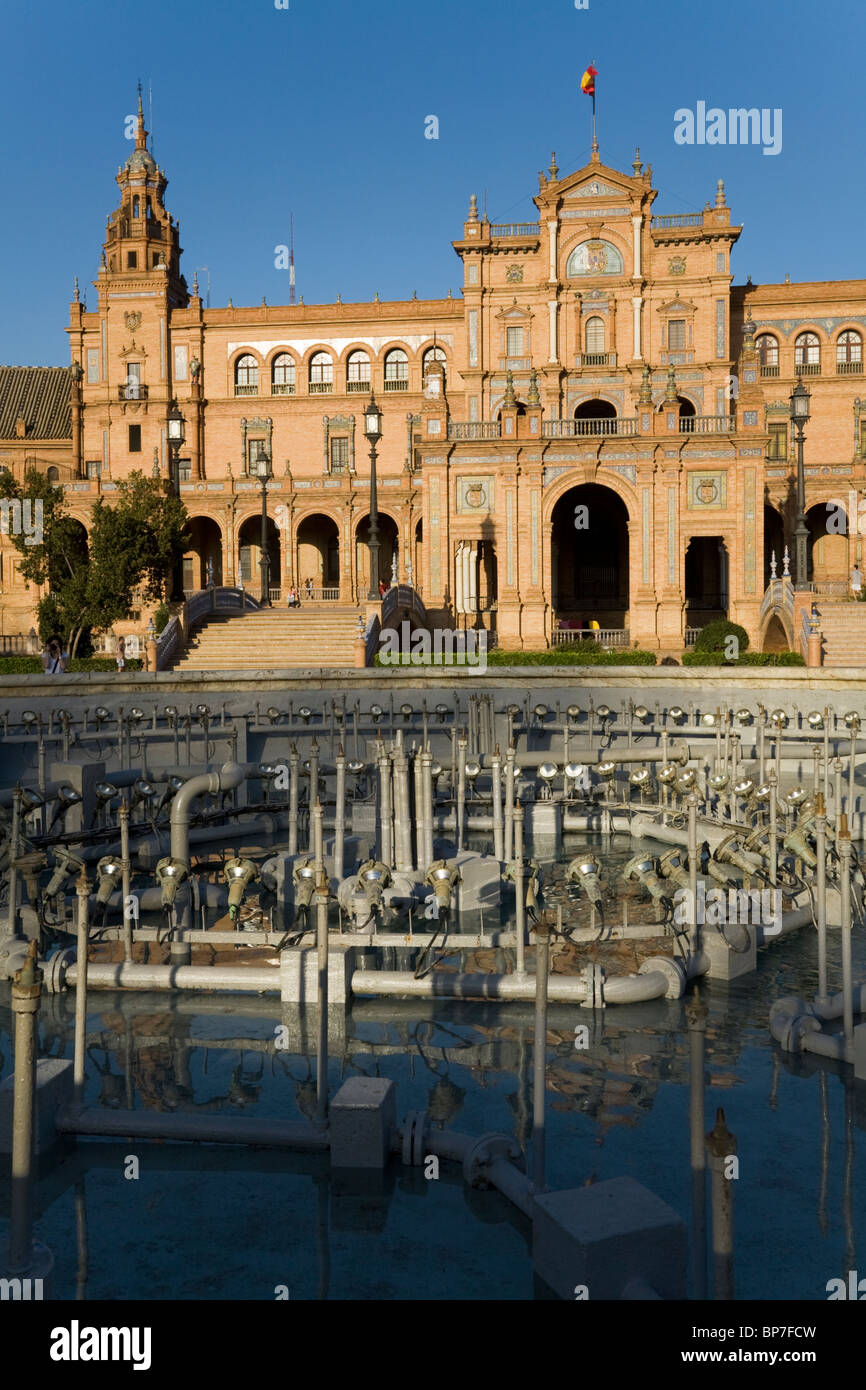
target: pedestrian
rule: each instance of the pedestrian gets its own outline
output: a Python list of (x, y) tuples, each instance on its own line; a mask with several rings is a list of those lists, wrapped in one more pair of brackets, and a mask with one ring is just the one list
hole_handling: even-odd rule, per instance
[(380, 598), (384, 597), (387, 591), (387, 587), (384, 581), (380, 579), (378, 588)]
[(287, 603), (290, 608), (298, 607), (299, 605), (298, 595), (296, 587), (292, 585), (289, 590), (288, 594)]
[(125, 641), (123, 637), (117, 638), (116, 665), (118, 673), (125, 671)]
[(856, 599), (860, 599), (862, 591), (862, 575), (858, 564), (855, 562), (850, 578), (850, 584), (852, 596)]
[(48, 674), (57, 674), (65, 672), (68, 656), (63, 650), (61, 640), (54, 636), (47, 642), (42, 655), (43, 670)]
[(311, 577), (307, 577), (305, 584), (305, 590), (308, 601), (312, 599), (313, 595), (313, 581)]

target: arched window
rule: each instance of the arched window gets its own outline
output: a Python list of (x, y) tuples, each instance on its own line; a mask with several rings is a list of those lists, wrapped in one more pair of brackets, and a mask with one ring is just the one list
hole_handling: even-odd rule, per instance
[(235, 371), (235, 395), (238, 396), (258, 394), (259, 372), (257, 361), (251, 354), (245, 354), (236, 362)]
[(384, 390), (389, 391), (408, 391), (408, 357), (404, 350), (398, 348), (390, 351), (385, 358), (385, 371)]
[(424, 351), (422, 362), (422, 368), (425, 375), (428, 367), (432, 362), (440, 362), (444, 364), (446, 361), (445, 351), (435, 344)]
[(296, 373), (295, 362), (289, 354), (281, 353), (273, 360), (272, 369), (272, 394), (288, 395), (295, 394), (296, 384)]
[(324, 350), (314, 354), (310, 361), (309, 370), (309, 393), (331, 393), (333, 389), (333, 363), (329, 355)]
[(853, 330), (846, 330), (838, 336), (836, 346), (837, 374), (858, 374), (862, 372), (862, 342), (861, 335)]
[(365, 352), (359, 350), (351, 352), (347, 360), (347, 392), (369, 392), (371, 381), (371, 366), (369, 356)]
[(59, 480), (59, 472), (58, 467), (52, 466), (47, 469), (47, 479), (49, 483), (57, 483)]
[(795, 341), (795, 366), (805, 375), (817, 375), (820, 370), (820, 343), (816, 333), (806, 332), (799, 335)]
[(605, 354), (605, 339), (604, 320), (599, 316), (592, 316), (587, 320), (585, 328), (585, 353), (590, 354)]
[(132, 214), (134, 218), (140, 217), (140, 198), (137, 194), (133, 196), (132, 205)]
[(772, 334), (761, 334), (755, 339), (755, 344), (758, 355), (759, 363), (762, 376), (779, 376), (779, 348), (777, 339)]

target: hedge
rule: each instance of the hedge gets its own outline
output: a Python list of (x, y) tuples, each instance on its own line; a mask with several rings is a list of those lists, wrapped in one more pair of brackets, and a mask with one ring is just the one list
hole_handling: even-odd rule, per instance
[(707, 651), (709, 652), (685, 652), (682, 657), (682, 666), (697, 667), (722, 666), (731, 667), (743, 666), (766, 667), (780, 667), (805, 666), (805, 659), (799, 653), (790, 651), (775, 653), (745, 652), (736, 660), (727, 660), (722, 652)]
[[(44, 674), (41, 658), (37, 656), (14, 656), (10, 657), (0, 657), (0, 674)], [(116, 660), (107, 656), (71, 659), (66, 670), (70, 673), (116, 671)], [(127, 658), (126, 670), (141, 670), (143, 666), (141, 659)]]
[(593, 642), (591, 644), (565, 645), (552, 650), (538, 651), (511, 651), (497, 649), (487, 654), (488, 666), (563, 666), (570, 665), (625, 666), (629, 665), (656, 666), (656, 653), (635, 649), (605, 650)]

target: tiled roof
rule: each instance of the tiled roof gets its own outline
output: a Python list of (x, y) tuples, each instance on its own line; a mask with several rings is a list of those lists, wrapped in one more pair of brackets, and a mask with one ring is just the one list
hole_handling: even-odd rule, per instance
[(0, 440), (12, 440), (16, 438), (16, 421), (23, 416), (27, 427), (26, 439), (41, 440), (71, 438), (70, 377), (68, 367), (34, 367), (0, 366)]

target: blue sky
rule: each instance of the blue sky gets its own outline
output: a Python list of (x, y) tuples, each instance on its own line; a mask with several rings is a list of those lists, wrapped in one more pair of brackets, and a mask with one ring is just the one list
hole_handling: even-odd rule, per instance
[[(533, 220), (537, 173), (555, 147), (561, 176), (589, 158), (589, 100), (579, 93), (579, 76), (592, 59), (598, 69), (599, 137), (603, 162), (629, 171), (636, 143), (654, 172), (657, 212), (698, 211), (723, 177), (734, 216), (745, 228), (732, 262), (737, 282), (864, 277), (863, 7), (852, 0), (729, 2), (713, 9), (690, 0), (593, 0), (581, 11), (569, 0), (367, 0), (292, 0), (280, 11), (271, 0), (149, 0), (146, 6), (122, 0), (50, 1), (6, 8), (4, 81), (0, 87), (0, 167), (6, 197), (0, 235), (5, 270), (0, 336), (0, 363), (65, 363), (67, 307), (76, 273), (91, 308), (106, 213), (116, 205), (115, 171), (133, 146), (124, 139), (124, 117), (135, 109), (137, 78), (153, 90), (155, 156), (168, 174), (167, 206), (180, 221), (186, 279), (196, 266), (210, 266), (213, 306), (288, 302), (288, 273), (274, 268), (274, 247), (289, 240), (289, 213), (294, 211), (297, 287), (307, 302), (440, 295), (459, 292), (459, 263), (449, 243), (460, 235), (470, 192), (485, 196), (491, 221)], [(674, 111), (706, 106), (782, 108), (783, 150), (769, 157), (757, 146), (682, 146), (674, 142)], [(425, 116), (439, 117), (439, 140), (424, 139)]]

